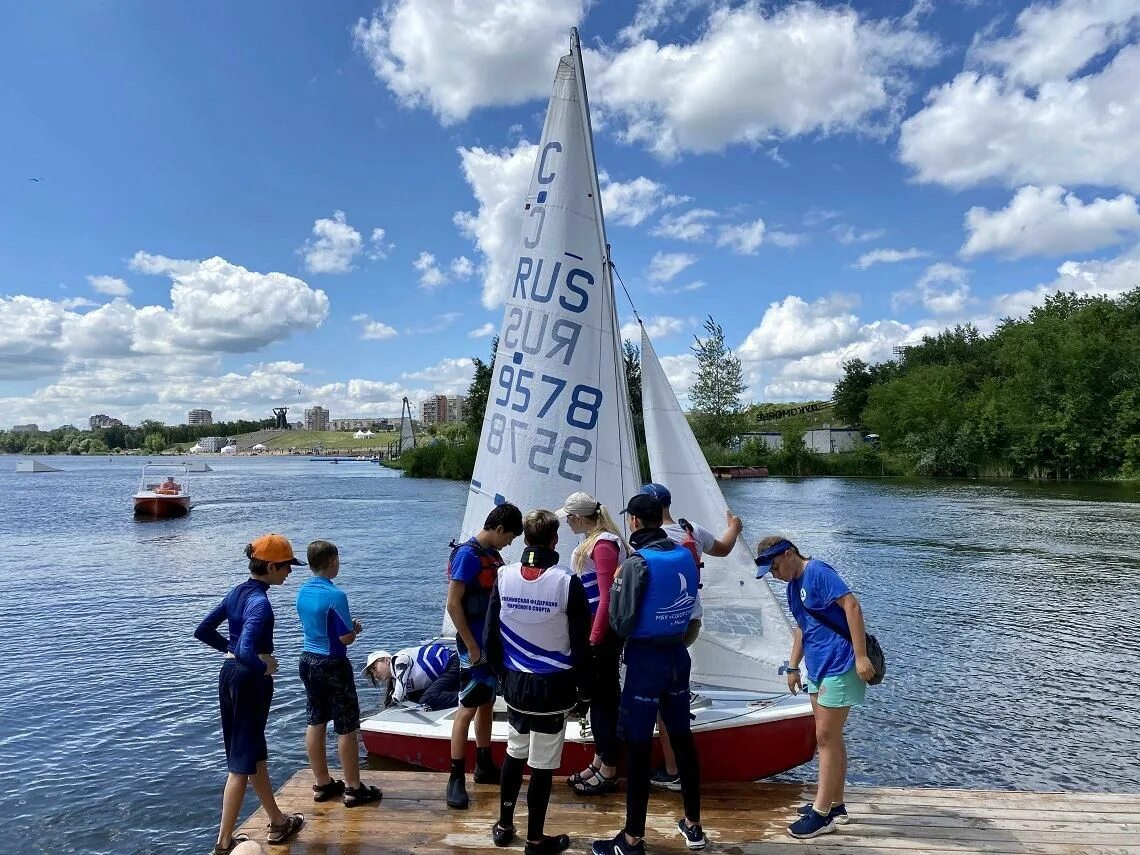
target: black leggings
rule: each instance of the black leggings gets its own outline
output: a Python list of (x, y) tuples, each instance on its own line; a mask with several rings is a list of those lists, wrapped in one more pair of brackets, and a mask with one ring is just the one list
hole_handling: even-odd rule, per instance
[(617, 725), (621, 691), (619, 672), (619, 663), (622, 646), (622, 640), (611, 631), (607, 633), (601, 642), (592, 648), (595, 683), (590, 708), (590, 722), (596, 752), (605, 766), (617, 766), (620, 753), (620, 742), (617, 735)]
[[(627, 816), (624, 830), (630, 837), (639, 838), (644, 837), (650, 785), (651, 742), (628, 742), (626, 746), (628, 765), (627, 790)], [(700, 809), (699, 761), (691, 731), (687, 729), (679, 733), (670, 732), (669, 736), (675, 753), (681, 782), (685, 814), (692, 823), (700, 823)]]

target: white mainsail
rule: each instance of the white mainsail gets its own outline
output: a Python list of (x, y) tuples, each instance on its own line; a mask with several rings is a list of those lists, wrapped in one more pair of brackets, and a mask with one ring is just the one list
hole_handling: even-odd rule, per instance
[[(766, 582), (755, 579), (754, 557), (742, 536), (732, 553), (724, 558), (704, 557), (701, 594), (704, 611), (701, 634), (691, 649), (693, 682), (734, 689), (773, 692), (786, 691), (786, 683), (777, 670), (790, 654), (791, 630), (783, 609)], [(641, 349), (643, 413), (652, 479), (668, 487), (672, 496), (672, 515), (675, 520), (682, 517), (719, 533), (725, 525), (727, 504), (715, 480), (643, 327)]]
[[(639, 487), (640, 481), (595, 162), (578, 35), (572, 31), (571, 52), (560, 59), (525, 206), (523, 228), (493, 366), (493, 376), (461, 533), (464, 540), (479, 531), (492, 507), (508, 501), (525, 512), (538, 508), (557, 510), (568, 495), (578, 490), (589, 492), (615, 514)], [(569, 534), (563, 531), (563, 551), (570, 552)], [(444, 630), (449, 635), (454, 629), (445, 617)], [(521, 551), (521, 538), (511, 553)]]

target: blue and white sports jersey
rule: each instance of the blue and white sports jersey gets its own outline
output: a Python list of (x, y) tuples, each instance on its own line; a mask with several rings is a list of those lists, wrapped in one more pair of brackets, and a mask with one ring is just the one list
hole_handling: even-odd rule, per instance
[(498, 582), (500, 605), (500, 628), (502, 635), (505, 665), (509, 670), (526, 673), (547, 674), (570, 670), (572, 663), (568, 618), (566, 614), (570, 587), (573, 575), (569, 569), (558, 564), (548, 568), (534, 580), (523, 578), (521, 563), (500, 568)]

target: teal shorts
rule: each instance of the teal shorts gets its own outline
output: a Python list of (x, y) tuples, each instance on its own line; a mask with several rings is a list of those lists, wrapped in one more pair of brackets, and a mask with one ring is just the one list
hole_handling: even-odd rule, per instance
[(808, 679), (808, 693), (816, 696), (817, 702), (822, 706), (830, 708), (839, 708), (856, 706), (864, 702), (867, 685), (859, 676), (857, 670), (853, 667), (840, 675), (826, 677), (818, 684)]

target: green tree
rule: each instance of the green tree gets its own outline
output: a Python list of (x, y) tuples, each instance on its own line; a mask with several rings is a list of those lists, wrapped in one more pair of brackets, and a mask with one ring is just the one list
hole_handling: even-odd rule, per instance
[(166, 441), (163, 434), (156, 431), (146, 435), (142, 444), (142, 448), (148, 452), (154, 454), (161, 453), (166, 447)]
[(485, 362), (478, 356), (473, 358), (475, 371), (474, 376), (467, 392), (467, 412), (465, 420), (471, 435), (477, 438), (481, 435), (486, 406), (490, 391), (493, 374), (495, 357), (498, 348), (499, 338), (496, 334), (491, 343), (489, 362)]
[(861, 424), (864, 410), (874, 381), (867, 363), (860, 359), (852, 359), (843, 363), (843, 376), (836, 385), (833, 397), (836, 415), (843, 424), (852, 426)]
[(623, 364), (628, 391), (636, 444), (639, 449), (646, 444), (644, 423), (640, 348), (627, 338), (623, 343)]
[(709, 315), (703, 326), (708, 336), (703, 340), (697, 335), (691, 348), (697, 360), (696, 381), (690, 390), (689, 395), (695, 417), (694, 426), (701, 442), (724, 446), (740, 432), (741, 396), (746, 388), (740, 361), (726, 345), (722, 327)]

